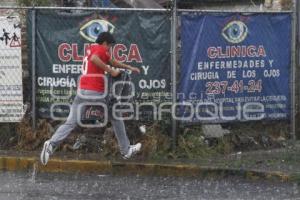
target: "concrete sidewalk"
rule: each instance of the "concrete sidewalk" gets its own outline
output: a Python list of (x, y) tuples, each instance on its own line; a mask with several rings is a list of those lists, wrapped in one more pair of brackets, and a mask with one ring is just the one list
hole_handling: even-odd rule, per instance
[[(202, 160), (189, 161), (181, 160), (149, 161), (135, 161), (113, 160), (109, 160), (102, 158), (97, 158), (97, 154), (93, 154), (77, 155), (76, 153), (60, 154), (51, 158), (48, 164), (44, 167), (39, 161), (39, 152), (24, 152), (0, 151), (0, 169), (12, 171), (15, 170), (37, 170), (38, 172), (81, 173), (91, 173), (121, 175), (136, 175), (159, 176), (175, 176), (219, 178), (231, 176), (237, 176), (249, 179), (264, 179), (280, 181), (300, 181), (300, 172), (296, 170), (292, 171), (282, 170), (268, 166), (268, 168), (260, 168), (252, 164), (266, 165), (260, 161), (262, 159), (268, 162), (273, 155), (273, 164), (277, 165), (276, 160), (281, 160), (283, 156), (292, 155), (292, 152), (282, 154), (278, 153), (286, 150), (279, 149), (281, 150), (242, 153)], [(274, 158), (275, 155), (279, 156), (278, 158)], [(290, 167), (297, 167), (295, 166), (287, 166)], [(300, 157), (298, 153), (297, 157)]]

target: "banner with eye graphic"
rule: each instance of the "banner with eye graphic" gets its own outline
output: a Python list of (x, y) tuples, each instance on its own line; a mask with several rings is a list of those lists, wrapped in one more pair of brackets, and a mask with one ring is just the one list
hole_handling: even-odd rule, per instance
[(283, 14), (241, 14), (233, 13), (217, 14), (208, 13), (204, 14), (186, 13), (182, 13), (181, 18), (181, 26), (182, 51), (180, 89), (180, 103), (185, 104), (181, 109), (181, 113), (184, 120), (214, 123), (236, 121), (246, 121), (272, 119), (289, 119), (291, 105), (290, 98), (291, 40), (291, 15), (287, 13)]
[[(66, 117), (69, 112), (69, 106), (76, 92), (78, 78), (82, 70), (82, 61), (89, 46), (94, 42), (98, 35), (102, 32), (108, 31), (114, 35), (117, 43), (112, 47), (111, 52), (112, 57), (117, 60), (140, 68), (141, 74), (132, 76), (133, 83), (135, 87), (135, 98), (137, 103), (150, 102), (158, 104), (167, 100), (170, 96), (171, 69), (170, 60), (170, 22), (168, 12), (134, 11), (58, 11), (36, 10), (36, 20), (37, 33), (36, 37), (37, 67), (37, 109), (40, 118), (55, 118)], [(31, 36), (31, 13), (29, 13), (28, 24), (28, 36)]]

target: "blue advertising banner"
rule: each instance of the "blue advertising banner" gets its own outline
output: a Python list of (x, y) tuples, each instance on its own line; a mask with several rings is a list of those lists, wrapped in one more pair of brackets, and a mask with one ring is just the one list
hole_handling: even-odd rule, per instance
[(224, 14), (182, 14), (181, 18), (182, 30), (181, 28), (182, 51), (180, 87), (178, 96), (181, 104), (184, 105), (185, 110), (183, 120), (209, 122), (248, 121), (252, 120), (273, 119), (288, 119), (290, 112), (290, 89), (289, 85), (291, 62), (291, 18), (290, 14), (257, 14), (245, 15), (234, 13), (228, 13)]

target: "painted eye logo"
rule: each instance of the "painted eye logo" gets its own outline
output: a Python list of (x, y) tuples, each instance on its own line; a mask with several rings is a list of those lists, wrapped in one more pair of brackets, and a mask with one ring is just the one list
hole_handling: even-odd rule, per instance
[(109, 22), (104, 20), (101, 20), (97, 19), (99, 20), (94, 20), (90, 21), (83, 25), (80, 29), (80, 35), (85, 39), (91, 42), (95, 42), (95, 39), (96, 41), (98, 35), (103, 32), (108, 32), (113, 33), (116, 27)]
[(222, 31), (222, 35), (228, 42), (236, 44), (236, 43), (240, 43), (240, 42), (244, 41), (248, 34), (248, 27), (241, 21), (232, 21), (224, 27)]

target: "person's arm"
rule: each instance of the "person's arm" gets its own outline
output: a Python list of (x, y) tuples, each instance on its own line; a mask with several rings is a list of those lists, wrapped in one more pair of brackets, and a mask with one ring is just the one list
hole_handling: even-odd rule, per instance
[(136, 73), (140, 73), (140, 69), (136, 67), (131, 66), (124, 63), (119, 62), (113, 59), (112, 59), (109, 61), (112, 66), (119, 68), (127, 69), (131, 71)]
[(111, 68), (107, 65), (96, 55), (92, 55), (90, 59), (90, 61), (100, 68), (112, 75), (114, 77), (118, 76), (121, 73), (119, 72), (121, 71), (117, 70)]

